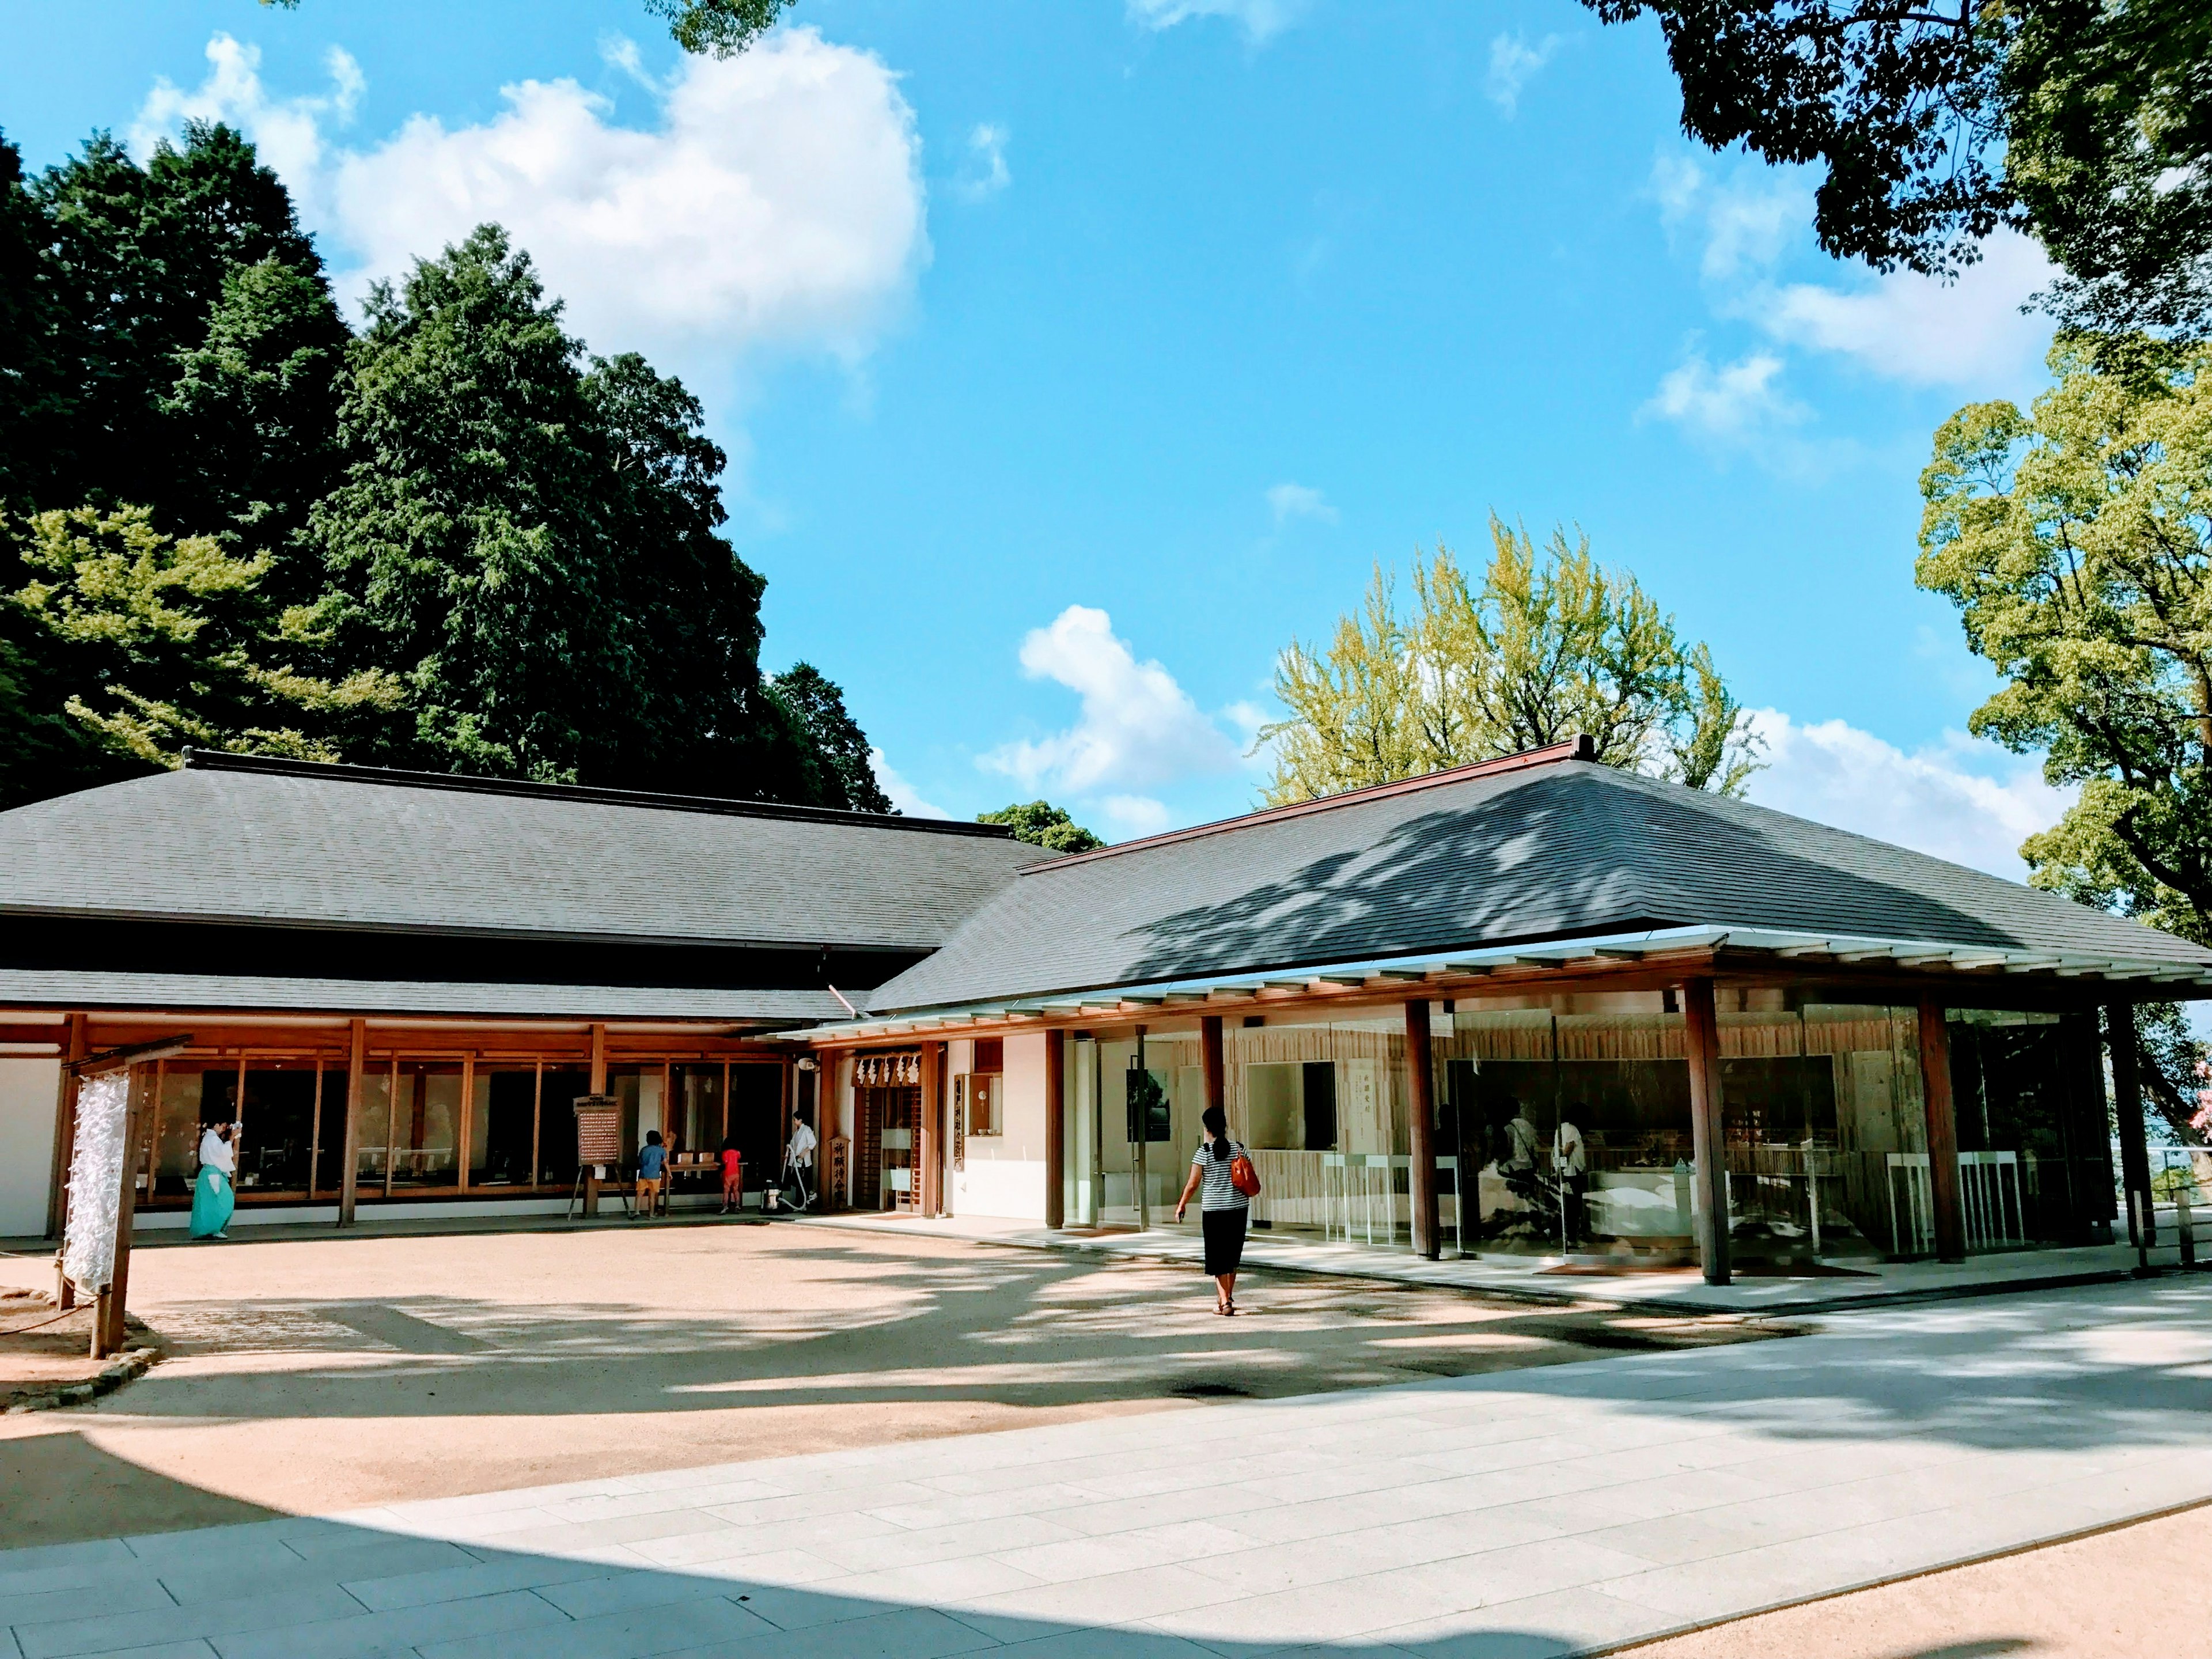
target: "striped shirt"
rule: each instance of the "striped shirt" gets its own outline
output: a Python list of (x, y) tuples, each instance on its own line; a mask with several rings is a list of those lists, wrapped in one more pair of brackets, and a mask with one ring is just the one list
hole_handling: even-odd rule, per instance
[(1194, 1156), (1193, 1164), (1202, 1175), (1200, 1205), (1202, 1212), (1249, 1207), (1249, 1199), (1236, 1189), (1230, 1176), (1235, 1158), (1246, 1154), (1246, 1149), (1232, 1139), (1229, 1143), (1229, 1157), (1216, 1160), (1212, 1146), (1202, 1141)]

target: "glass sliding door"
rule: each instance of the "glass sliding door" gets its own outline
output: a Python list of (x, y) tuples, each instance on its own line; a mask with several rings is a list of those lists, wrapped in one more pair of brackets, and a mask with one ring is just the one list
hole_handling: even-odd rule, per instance
[(538, 1128), (539, 1069), (536, 1064), (485, 1062), (472, 1066), (470, 1081), (469, 1186), (495, 1188), (532, 1185)]
[(589, 1092), (590, 1075), (586, 1070), (557, 1068), (549, 1064), (543, 1075), (538, 1149), (539, 1183), (563, 1192), (573, 1192), (579, 1172), (574, 1102)]
[(318, 1060), (248, 1058), (241, 1066), (239, 1096), (242, 1126), (239, 1133), (237, 1183), (240, 1199), (276, 1194), (305, 1196), (307, 1189), (316, 1127), (316, 1099), (320, 1072)]

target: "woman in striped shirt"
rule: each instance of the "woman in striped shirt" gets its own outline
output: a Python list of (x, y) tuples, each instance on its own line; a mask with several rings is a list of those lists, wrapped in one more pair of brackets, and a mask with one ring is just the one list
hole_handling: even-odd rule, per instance
[(1206, 1139), (1194, 1155), (1189, 1176), (1177, 1205), (1176, 1218), (1180, 1222), (1192, 1197), (1202, 1192), (1200, 1201), (1206, 1273), (1215, 1279), (1218, 1292), (1217, 1314), (1229, 1316), (1237, 1311), (1232, 1296), (1246, 1232), (1250, 1200), (1232, 1183), (1231, 1172), (1234, 1160), (1246, 1151), (1229, 1137), (1225, 1113), (1220, 1105), (1212, 1105), (1200, 1116)]

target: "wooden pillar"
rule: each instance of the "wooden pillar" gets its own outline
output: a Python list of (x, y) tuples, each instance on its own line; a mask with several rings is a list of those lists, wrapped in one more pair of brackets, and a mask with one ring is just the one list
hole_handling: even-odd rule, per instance
[(138, 1170), (144, 1149), (143, 1145), (147, 1111), (139, 1068), (134, 1067), (128, 1077), (123, 1164), (117, 1213), (117, 1231), (110, 1284), (100, 1294), (90, 1346), (90, 1357), (102, 1359), (120, 1350), (125, 1341), (127, 1293)]
[(1409, 1085), (1409, 1190), (1413, 1243), (1416, 1254), (1432, 1261), (1441, 1255), (1436, 1143), (1436, 1094), (1429, 1000), (1424, 996), (1407, 1000), (1404, 1006)]
[(1966, 1242), (1960, 1185), (1957, 1134), (1948, 1032), (1942, 1006), (1925, 997), (1919, 1003), (1917, 1023), (1926, 1122), (1935, 1241), (1939, 1261), (1961, 1264), (1966, 1259)]
[[(64, 1054), (58, 1090), (56, 1129), (49, 1195), (46, 1237), (60, 1239), (65, 1232), (67, 1215), (67, 1185), (74, 1147), (78, 1078), (70, 1066), (89, 1055), (88, 1017), (81, 1012), (67, 1016)], [(62, 1310), (76, 1306), (75, 1287), (59, 1268), (57, 1259), (57, 1306)]]
[(945, 1069), (940, 1059), (945, 1045), (925, 1042), (921, 1049), (921, 1105), (918, 1140), (915, 1160), (921, 1185), (919, 1212), (933, 1218), (943, 1213), (943, 1085)]
[[(1058, 1230), (1065, 1225), (1065, 1187), (1066, 1180), (1066, 1139), (1065, 1131), (1065, 1034), (1058, 1029), (1045, 1033), (1045, 1143), (1046, 1164), (1045, 1224), (1048, 1229)], [(1219, 1023), (1216, 1019), (1214, 1045), (1218, 1054)]]
[(1223, 1020), (1219, 1015), (1201, 1016), (1201, 1063), (1205, 1107), (1221, 1107), (1225, 1113), (1225, 1067)]
[(1682, 987), (1686, 1055), (1689, 1072), (1698, 1234), (1705, 1282), (1716, 1285), (1728, 1285), (1731, 1279), (1729, 1198), (1718, 1034), (1713, 981), (1703, 977), (1687, 980)]
[(2146, 1248), (2156, 1243), (2146, 1129), (2141, 1090), (2139, 1051), (2131, 1007), (2124, 1004), (2107, 1006), (2105, 1016), (2114, 1096), (2113, 1112), (2122, 1161), (2121, 1182), (2127, 1214), (2130, 1243)]
[(349, 1043), (337, 1225), (353, 1225), (356, 1217), (357, 1179), (360, 1149), (361, 1121), (366, 1079), (367, 1046), (365, 1018), (355, 1018), (349, 1022)]
[[(594, 1023), (590, 1027), (590, 1093), (595, 1097), (605, 1094), (606, 1086), (606, 1026)], [(584, 1188), (582, 1214), (587, 1218), (598, 1216), (599, 1203), (599, 1178), (596, 1172), (598, 1164), (587, 1164), (583, 1167)]]

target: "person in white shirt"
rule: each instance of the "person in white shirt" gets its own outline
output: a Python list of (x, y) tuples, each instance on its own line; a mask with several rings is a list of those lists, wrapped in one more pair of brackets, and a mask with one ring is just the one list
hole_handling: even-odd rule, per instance
[(240, 1126), (233, 1122), (205, 1125), (198, 1149), (199, 1170), (195, 1190), (189, 1234), (195, 1238), (228, 1239), (227, 1227), (234, 1210), (235, 1136)]
[(1553, 1168), (1559, 1177), (1565, 1243), (1571, 1245), (1583, 1241), (1587, 1236), (1586, 1193), (1588, 1187), (1588, 1152), (1583, 1133), (1573, 1121), (1562, 1119), (1556, 1133), (1553, 1155)]

